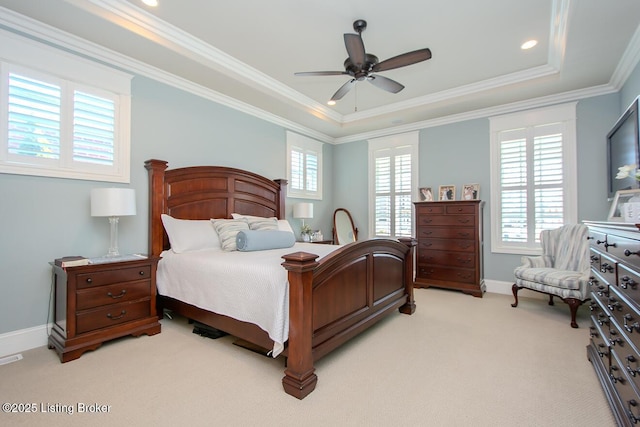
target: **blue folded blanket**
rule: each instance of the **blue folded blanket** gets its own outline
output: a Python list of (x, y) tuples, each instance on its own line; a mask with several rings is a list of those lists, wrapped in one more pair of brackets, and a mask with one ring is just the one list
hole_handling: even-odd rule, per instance
[(292, 247), (295, 242), (295, 238), (294, 234), (288, 231), (274, 230), (242, 230), (237, 233), (236, 239), (237, 249), (240, 251), (254, 251)]

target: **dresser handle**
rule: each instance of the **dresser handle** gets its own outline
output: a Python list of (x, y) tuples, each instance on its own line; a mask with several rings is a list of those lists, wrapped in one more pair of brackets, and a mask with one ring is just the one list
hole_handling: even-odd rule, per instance
[(140, 276), (144, 276), (145, 274), (145, 272), (144, 271), (140, 271), (139, 274)]
[(124, 288), (118, 295), (114, 295), (110, 292), (107, 293), (107, 296), (111, 297), (113, 299), (117, 299), (121, 298), (126, 294), (126, 290)]
[(115, 317), (110, 313), (107, 314), (106, 317), (112, 320), (117, 320), (121, 318), (126, 314), (126, 310), (122, 310), (119, 316), (115, 316)]
[(635, 251), (633, 252), (627, 249), (624, 251), (624, 255), (628, 257), (628, 256), (633, 255), (635, 255), (640, 256), (640, 252), (639, 251)]
[(635, 290), (637, 286), (637, 282), (636, 282), (628, 276), (624, 275), (626, 276), (621, 277), (620, 280), (620, 287), (624, 289), (626, 289), (630, 286), (632, 287), (631, 288)]
[(615, 243), (609, 244), (605, 242), (605, 248), (607, 248), (611, 246), (615, 248), (617, 247), (617, 244)]
[(640, 370), (633, 369), (629, 364), (637, 361), (633, 355), (629, 355), (626, 357), (627, 363), (626, 368), (629, 373), (634, 377), (640, 372)]
[(640, 421), (640, 418), (636, 417), (633, 413), (632, 411), (632, 407), (636, 407), (637, 406), (637, 402), (633, 399), (632, 399), (628, 401), (628, 409), (627, 414), (630, 420), (635, 424), (639, 421)]
[[(615, 377), (615, 376), (614, 372), (611, 372), (611, 374), (609, 376), (613, 383), (619, 382), (623, 384), (624, 384), (624, 380), (625, 381), (623, 376)], [(618, 371), (618, 367), (616, 365), (612, 365), (611, 367), (611, 371)]]
[(627, 332), (632, 333), (634, 329), (640, 329), (640, 324), (637, 322), (633, 324), (629, 324), (626, 322), (630, 322), (633, 320), (633, 316), (629, 313), (628, 313), (623, 316), (624, 327)]
[(599, 244), (597, 245), (604, 243), (606, 243), (606, 239), (605, 241), (596, 240), (596, 244)]
[(458, 219), (458, 222), (464, 224), (468, 223), (469, 221), (470, 223), (470, 219), (468, 218), (464, 219)]
[(87, 284), (88, 283), (92, 283), (92, 277), (91, 279), (90, 277), (86, 279)]

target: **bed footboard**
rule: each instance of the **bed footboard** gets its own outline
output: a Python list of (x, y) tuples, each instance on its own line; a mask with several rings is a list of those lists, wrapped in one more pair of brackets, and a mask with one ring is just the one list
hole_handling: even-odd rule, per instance
[(314, 365), (315, 361), (397, 309), (402, 313), (411, 314), (416, 310), (413, 295), (413, 253), (416, 242), (413, 238), (399, 240), (381, 239), (367, 240), (346, 245), (318, 262), (317, 255), (304, 252), (298, 252), (284, 256), (283, 266), (287, 269), (290, 289), (289, 302), (289, 330), (287, 366), (282, 383), (287, 393), (301, 400), (313, 391), (317, 382)]

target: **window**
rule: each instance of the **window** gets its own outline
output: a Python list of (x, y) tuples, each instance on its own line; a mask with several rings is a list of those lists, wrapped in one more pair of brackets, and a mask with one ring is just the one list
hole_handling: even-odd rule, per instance
[(0, 162), (0, 172), (8, 173), (117, 182), (129, 182), (129, 146), (130, 76), (44, 45), (0, 31), (0, 78)]
[(418, 132), (413, 132), (393, 136), (380, 138), (369, 141), (369, 173), (371, 186), (370, 191), (370, 235), (377, 237), (409, 237), (413, 235), (413, 192), (417, 187), (417, 170)]
[(577, 222), (577, 198), (575, 116), (575, 103), (491, 118), (491, 172), (492, 251), (496, 252), (529, 254), (540, 252), (539, 236), (542, 230), (557, 228), (566, 223)]
[(292, 132), (287, 132), (287, 158), (288, 196), (292, 197), (322, 200), (322, 143)]

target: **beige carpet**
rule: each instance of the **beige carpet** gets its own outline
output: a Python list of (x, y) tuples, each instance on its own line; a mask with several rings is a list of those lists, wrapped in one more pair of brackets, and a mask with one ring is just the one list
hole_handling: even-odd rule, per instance
[[(301, 402), (282, 391), (283, 363), (232, 345), (231, 336), (216, 340), (196, 336), (184, 319), (164, 320), (162, 333), (152, 337), (126, 338), (107, 343), (77, 360), (62, 365), (53, 351), (43, 347), (25, 352), (23, 360), (0, 367), (0, 394), (2, 402), (35, 403), (38, 410), (49, 407), (50, 413), (0, 414), (0, 425), (51, 426), (177, 425), (210, 426), (533, 426), (612, 426), (616, 424), (586, 354), (588, 339), (588, 308), (579, 309), (579, 329), (570, 329), (568, 309), (562, 302), (551, 308), (542, 300), (522, 298), (518, 308), (509, 307), (513, 297), (488, 293), (481, 299), (455, 292), (423, 288), (416, 291), (417, 312), (412, 316), (396, 314), (315, 364), (319, 380), (316, 390)], [(108, 413), (78, 413), (78, 407), (88, 410), (95, 404), (110, 406)], [(51, 413), (56, 409), (73, 408), (73, 413)]]

